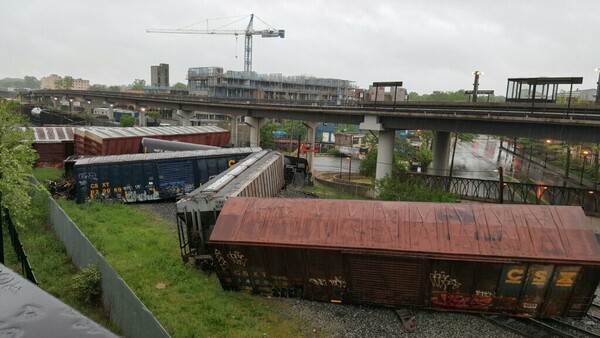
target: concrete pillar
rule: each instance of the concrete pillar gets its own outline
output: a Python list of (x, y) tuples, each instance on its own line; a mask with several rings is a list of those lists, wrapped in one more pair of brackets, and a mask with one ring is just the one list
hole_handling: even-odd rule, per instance
[(108, 118), (110, 121), (114, 121), (114, 109), (113, 105), (109, 105), (108, 108), (107, 112)]
[(387, 175), (392, 176), (393, 160), (393, 150), (395, 134), (395, 130), (382, 130), (379, 132), (378, 143), (377, 163), (376, 170), (376, 179), (383, 179)]
[(235, 148), (239, 146), (239, 132), (238, 128), (239, 118), (243, 115), (237, 115), (233, 114), (235, 115), (228, 115), (231, 119), (230, 135), (230, 139), (229, 143), (233, 144)]
[[(311, 147), (315, 148), (316, 128), (318, 124), (317, 122), (303, 122), (303, 125), (307, 127), (307, 142), (311, 144)], [(310, 151), (307, 152), (307, 157), (306, 157), (308, 162), (309, 170), (312, 171), (313, 165), (314, 156), (314, 152)]]
[(428, 173), (432, 175), (448, 176), (449, 170), (449, 158), (450, 154), (451, 134), (450, 132), (437, 131), (434, 133), (433, 148), (433, 160), (430, 171), (428, 169)]
[(248, 125), (250, 128), (250, 146), (253, 147), (259, 147), (260, 143), (260, 129), (265, 123), (265, 119), (263, 118), (259, 118), (247, 116), (245, 116), (244, 119), (244, 123)]
[(194, 116), (195, 112), (194, 111), (178, 110), (177, 109), (176, 114), (176, 115), (178, 119), (181, 126), (190, 126), (192, 125), (190, 119)]
[(147, 126), (146, 113), (146, 111), (139, 110), (139, 125), (140, 127), (144, 127)]

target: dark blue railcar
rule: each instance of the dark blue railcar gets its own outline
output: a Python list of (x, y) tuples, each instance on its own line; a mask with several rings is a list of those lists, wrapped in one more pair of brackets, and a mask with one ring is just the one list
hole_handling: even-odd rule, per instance
[(211, 176), (217, 175), (252, 153), (262, 150), (259, 148), (228, 148), (223, 149), (144, 154), (136, 154), (92, 157), (77, 159), (74, 164), (73, 171), (77, 194), (77, 203), (82, 203), (93, 200), (117, 200), (125, 202), (135, 202), (157, 200), (174, 198), (190, 192), (209, 180)]

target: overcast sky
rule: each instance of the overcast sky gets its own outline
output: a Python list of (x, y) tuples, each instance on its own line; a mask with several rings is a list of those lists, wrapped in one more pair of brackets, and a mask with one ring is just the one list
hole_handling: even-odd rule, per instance
[[(227, 70), (243, 70), (244, 37), (203, 35), (148, 34), (145, 28), (181, 28), (208, 19), (248, 15), (253, 13), (273, 27), (287, 31), (284, 39), (254, 37), (253, 70), (259, 73), (281, 73), (285, 75), (310, 75), (351, 80), (363, 88), (375, 81), (404, 81), (404, 88), (421, 93), (472, 88), (474, 70), (484, 71), (479, 89), (494, 89), (497, 94), (504, 95), (508, 77), (567, 76), (583, 76), (585, 81), (579, 88), (595, 88), (598, 74), (593, 69), (600, 66), (600, 1), (497, 0), (493, 1), (403, 1), (397, 0), (357, 1), (350, 0), (294, 1), (257, 0), (250, 1), (153, 0), (0, 0), (0, 78), (30, 75), (40, 78), (53, 73), (87, 79), (93, 84), (128, 84), (138, 77), (150, 82), (150, 65), (169, 63), (171, 83), (186, 81), (187, 68), (218, 65)], [(244, 29), (248, 22), (244, 20), (227, 28)], [(217, 20), (210, 27), (215, 28), (234, 20)], [(262, 22), (255, 20), (255, 29), (268, 28)], [(189, 28), (205, 29), (205, 22)]]

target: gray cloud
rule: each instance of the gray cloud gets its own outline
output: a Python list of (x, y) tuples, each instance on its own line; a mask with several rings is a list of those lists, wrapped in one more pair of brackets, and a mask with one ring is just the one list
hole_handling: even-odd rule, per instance
[[(217, 1), (81, 1), (69, 0), (59, 1), (24, 0), (0, 2), (0, 16), (3, 32), (0, 36), (0, 77), (44, 76), (54, 73), (89, 79), (92, 83), (115, 84), (131, 83), (136, 77), (149, 80), (151, 64), (170, 63), (172, 81), (184, 81), (188, 67), (207, 66), (222, 66), (226, 69), (243, 69), (243, 37), (195, 35), (147, 34), (145, 28), (179, 28), (206, 19), (254, 13), (274, 27), (286, 30), (286, 39), (254, 37), (254, 70), (261, 73), (305, 74), (353, 80), (363, 87), (374, 81), (403, 80), (408, 91), (458, 90), (472, 87), (472, 70), (482, 70), (481, 88), (504, 93), (508, 77), (535, 76), (584, 76), (583, 88), (594, 88), (597, 76), (593, 69), (600, 65), (600, 48), (595, 40), (600, 30), (597, 24), (600, 2), (589, 1), (420, 1), (416, 2), (384, 0), (374, 2), (362, 1)], [(231, 28), (244, 29), (245, 21)], [(257, 20), (255, 28), (266, 28)], [(203, 29), (201, 24), (191, 28)]]

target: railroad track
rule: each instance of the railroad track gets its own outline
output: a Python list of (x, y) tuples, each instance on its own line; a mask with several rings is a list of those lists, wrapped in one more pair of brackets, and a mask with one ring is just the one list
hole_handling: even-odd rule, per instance
[(556, 337), (576, 337), (571, 334), (535, 319), (504, 317), (496, 315), (482, 315), (483, 318), (496, 325), (525, 337), (541, 337), (545, 338)]
[(600, 337), (600, 335), (585, 328), (573, 325), (568, 320), (561, 318), (547, 318), (543, 320), (545, 321), (549, 321), (566, 327), (571, 330), (584, 334), (591, 337)]

